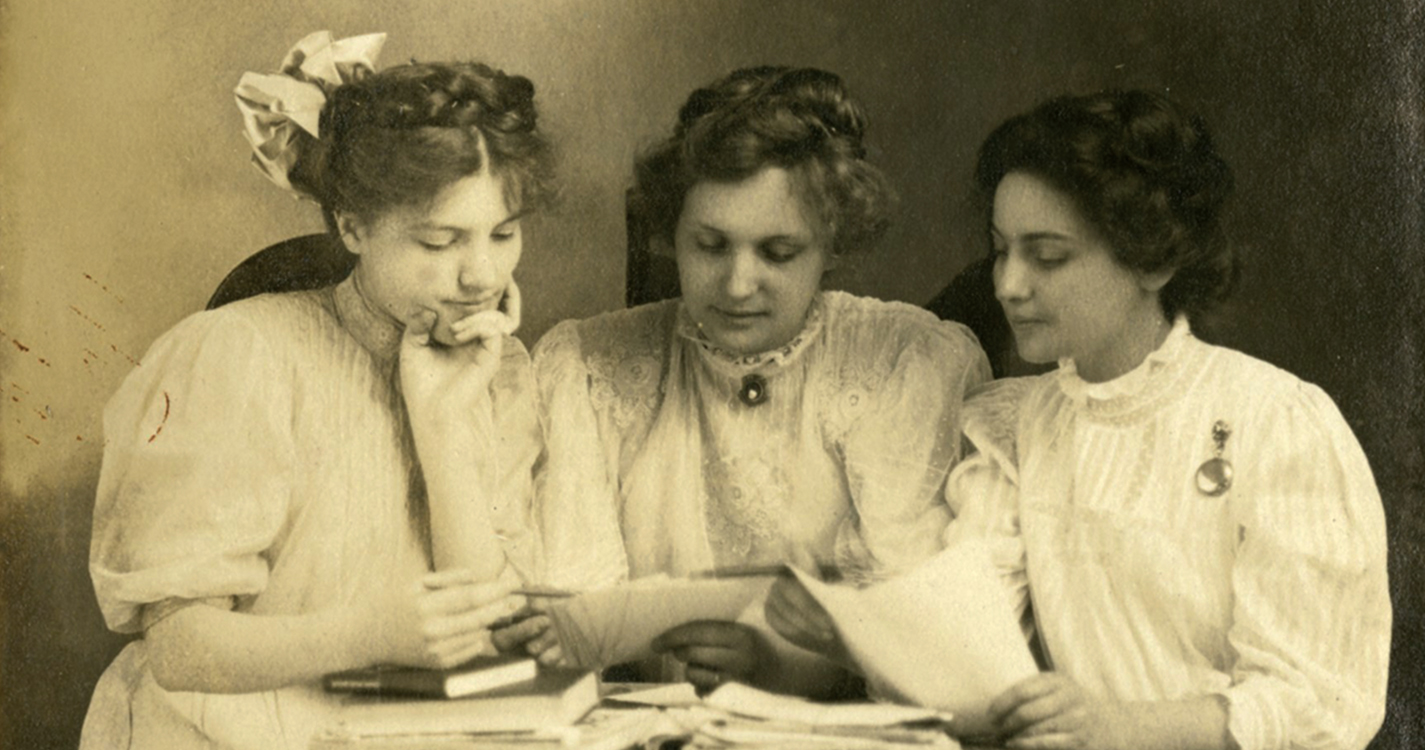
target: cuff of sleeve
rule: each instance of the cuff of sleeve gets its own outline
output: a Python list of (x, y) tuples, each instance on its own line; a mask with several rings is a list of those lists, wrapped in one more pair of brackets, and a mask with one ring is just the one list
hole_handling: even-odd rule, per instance
[(213, 606), (230, 612), (235, 606), (234, 598), (230, 596), (215, 596), (195, 599), (171, 598), (147, 604), (142, 607), (141, 620), (141, 627), (145, 632), (158, 622), (185, 608), (196, 605)]
[(1286, 747), (1288, 738), (1288, 723), (1285, 713), (1279, 703), (1260, 681), (1249, 680), (1213, 693), (1225, 700), (1228, 713), (1228, 731), (1238, 750), (1272, 750)]

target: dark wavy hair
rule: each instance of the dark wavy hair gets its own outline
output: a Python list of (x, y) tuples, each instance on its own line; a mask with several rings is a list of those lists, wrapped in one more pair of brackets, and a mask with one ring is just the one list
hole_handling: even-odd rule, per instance
[(852, 99), (838, 75), (818, 69), (764, 66), (737, 70), (708, 86), (694, 90), (680, 110), (672, 136), (640, 156), (635, 165), (635, 184), (630, 196), (631, 209), (652, 235), (671, 243), (687, 192), (700, 181), (739, 181), (771, 165), (789, 170), (798, 178), (806, 203), (831, 228), (833, 253), (867, 248), (885, 233), (895, 196), (884, 175), (867, 161), (863, 137), (868, 121), (860, 105)]
[(973, 180), (984, 209), (990, 212), (996, 188), (1005, 175), (1018, 170), (1039, 177), (1071, 197), (1085, 218), (1107, 239), (1120, 265), (1144, 273), (1174, 269), (1172, 279), (1160, 290), (1160, 305), (1170, 320), (1181, 312), (1192, 318), (1209, 311), (1229, 296), (1238, 278), (1238, 259), (1221, 226), (1220, 215), (1234, 184), (1230, 166), (1217, 154), (1205, 123), (1161, 95), (1133, 89), (1055, 98), (1000, 125), (981, 146)]
[(523, 76), (509, 75), (479, 63), (412, 63), (370, 74), (333, 90), (320, 117), (321, 138), (308, 143), (289, 177), (294, 185), (318, 198), (330, 230), (335, 231), (334, 213), (343, 211), (368, 221), (393, 208), (426, 204), (448, 185), (486, 168), (503, 179), (506, 201), (513, 209), (532, 210), (548, 206), (556, 196), (552, 148), (537, 124), (533, 84)]

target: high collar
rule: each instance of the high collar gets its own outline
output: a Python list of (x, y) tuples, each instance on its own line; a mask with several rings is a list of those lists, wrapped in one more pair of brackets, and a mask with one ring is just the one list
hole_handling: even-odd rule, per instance
[(823, 325), (823, 298), (821, 293), (817, 293), (812, 300), (802, 330), (788, 342), (771, 350), (753, 354), (737, 354), (721, 348), (710, 341), (692, 318), (683, 302), (679, 302), (674, 332), (682, 339), (691, 343), (703, 360), (716, 370), (727, 374), (740, 376), (747, 373), (780, 369), (796, 359), (816, 337)]
[(1174, 380), (1171, 375), (1193, 337), (1186, 316), (1178, 316), (1164, 341), (1135, 368), (1116, 378), (1101, 382), (1089, 382), (1080, 377), (1073, 359), (1061, 360), (1057, 375), (1060, 389), (1071, 401), (1095, 411), (1118, 413), (1129, 410), (1162, 394)]
[(355, 339), (375, 357), (380, 360), (392, 360), (396, 357), (404, 330), (395, 319), (378, 308), (363, 295), (354, 273), (338, 284), (333, 291), (334, 304), (342, 324)]

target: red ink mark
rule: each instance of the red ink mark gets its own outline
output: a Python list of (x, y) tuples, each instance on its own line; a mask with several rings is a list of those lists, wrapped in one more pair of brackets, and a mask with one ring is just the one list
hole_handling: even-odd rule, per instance
[(48, 420), (50, 416), (47, 416), (45, 412), (35, 409), (35, 413), (40, 416), (41, 420)]
[(76, 441), (82, 442), (83, 440), (82, 436), (76, 435)]
[(22, 392), (23, 393), (28, 394), (29, 392), (25, 389), (12, 382), (9, 385), (13, 388)]
[(20, 400), (20, 398), (16, 396), (12, 396), (12, 401), (17, 402), (17, 404)]
[(24, 436), (36, 445), (41, 445), (40, 441), (32, 436), (27, 434)]
[(153, 434), (147, 441), (151, 444), (159, 435), (169, 415), (171, 404), (170, 398), (168, 393), (164, 390), (165, 406), (165, 410), (161, 421)]
[(84, 350), (89, 356), (96, 360), (101, 359), (100, 355), (94, 352), (85, 346)]
[(99, 287), (105, 292), (111, 295), (122, 304), (124, 300), (116, 294), (111, 291), (107, 286), (99, 282), (87, 273), (83, 273), (84, 277)]
[(47, 367), (51, 366), (49, 362), (46, 359), (42, 358), (38, 358), (39, 362)]
[(12, 343), (22, 352), (26, 352), (30, 351), (30, 348), (24, 345), (16, 339), (12, 339)]
[(101, 331), (106, 331), (105, 327), (76, 307), (71, 304), (68, 308)]

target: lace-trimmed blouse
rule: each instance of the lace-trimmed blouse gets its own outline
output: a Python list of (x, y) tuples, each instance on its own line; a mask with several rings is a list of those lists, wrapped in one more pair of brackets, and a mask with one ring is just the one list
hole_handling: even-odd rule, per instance
[[(681, 574), (714, 566), (790, 562), (806, 565), (833, 563), (863, 579), (902, 570), (936, 551), (950, 512), (939, 493), (948, 470), (959, 459), (959, 418), (963, 393), (988, 377), (987, 361), (969, 330), (911, 306), (828, 292), (820, 294), (799, 337), (778, 350), (748, 357), (730, 356), (704, 339), (676, 300), (559, 324), (542, 339), (534, 353), (546, 425), (547, 463), (539, 474), (540, 522), (552, 583), (585, 587), (655, 573)], [(738, 396), (748, 374), (763, 378), (766, 401), (752, 405)]]
[[(106, 446), (95, 511), (89, 569), (107, 626), (118, 632), (138, 632), (178, 608), (198, 603), (258, 614), (294, 615), (352, 602), (387, 581), (414, 580), (430, 568), (423, 542), (407, 511), (410, 460), (395, 376), (400, 330), (371, 310), (349, 282), (325, 290), (257, 297), (189, 317), (157, 340), (107, 405), (104, 421)], [(306, 748), (308, 737), (335, 705), (315, 684), (247, 694), (180, 693), (163, 690), (147, 670), (144, 640), (136, 640), (118, 656), (97, 685), (83, 734), (84, 747)], [(540, 450), (532, 371), (527, 351), (511, 338), (492, 386), (500, 495), (517, 501), (492, 503), (493, 517), (514, 571), (530, 571), (537, 566), (537, 540), (528, 522), (531, 467)]]
[[(962, 511), (947, 536), (987, 535), (1002, 573), (1021, 605), (1032, 597), (1034, 620), (1053, 665), (1098, 695), (1119, 700), (1168, 700), (1207, 694), (1221, 695), (1229, 708), (1229, 730), (1242, 750), (1273, 748), (1364, 748), (1383, 717), (1391, 623), (1382, 504), (1364, 454), (1336, 407), (1320, 389), (1254, 358), (1194, 339), (1184, 318), (1143, 365), (1113, 382), (1090, 384), (1078, 377), (1071, 361), (1045, 376), (996, 382), (968, 401), (965, 432), (979, 450), (955, 468), (946, 487), (950, 503)], [(1219, 454), (1234, 467), (1231, 486), (1216, 496), (1198, 485), (1198, 468)], [(1223, 441), (1213, 438), (1219, 420), (1230, 432)]]

